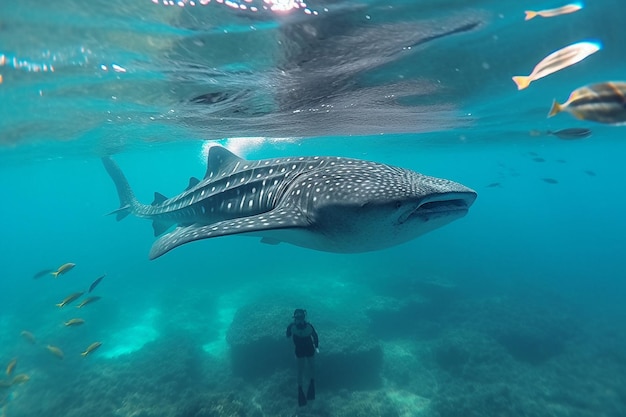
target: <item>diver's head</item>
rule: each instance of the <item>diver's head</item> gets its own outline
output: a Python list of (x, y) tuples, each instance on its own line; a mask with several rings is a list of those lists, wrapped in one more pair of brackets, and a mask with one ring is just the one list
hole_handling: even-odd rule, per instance
[(294, 322), (295, 322), (297, 327), (300, 328), (304, 328), (306, 324), (305, 317), (306, 319), (306, 310), (302, 309), (296, 309), (293, 314)]

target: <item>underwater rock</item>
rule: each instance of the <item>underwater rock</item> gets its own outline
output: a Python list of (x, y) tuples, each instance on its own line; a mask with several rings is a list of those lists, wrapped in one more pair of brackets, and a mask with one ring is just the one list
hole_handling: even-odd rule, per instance
[(458, 380), (489, 383), (495, 375), (499, 373), (501, 369), (509, 369), (512, 359), (506, 354), (506, 350), (494, 342), (491, 337), (479, 331), (461, 327), (455, 327), (448, 330), (435, 341), (431, 348), (431, 360), (436, 364), (438, 369)]
[(456, 283), (439, 276), (427, 276), (425, 277), (417, 278), (412, 281), (412, 285), (416, 292), (428, 300), (440, 305), (443, 304), (448, 305), (459, 297), (459, 290)]
[[(382, 298), (367, 309), (366, 313), (370, 321), (370, 332), (385, 340), (412, 335), (424, 339), (429, 339), (437, 336), (445, 327), (447, 320), (446, 316), (453, 310), (453, 306), (459, 299), (462, 294), (456, 284), (442, 277), (432, 276), (406, 277), (400, 275), (386, 280), (383, 286), (378, 287), (379, 291), (388, 295), (388, 302), (381, 302)], [(406, 317), (411, 317), (414, 319), (407, 322)], [(401, 327), (397, 323), (402, 323)]]
[(470, 359), (471, 353), (466, 347), (454, 344), (440, 344), (434, 352), (435, 361), (440, 368), (454, 375), (459, 375), (468, 363)]
[[(325, 330), (325, 344), (328, 344), (316, 364), (318, 368), (317, 373), (320, 380), (324, 381), (324, 387), (331, 388), (370, 389), (380, 387), (381, 383), (380, 374), (383, 363), (383, 350), (377, 339), (367, 332), (367, 322), (357, 323), (347, 321), (335, 322), (335, 327)], [(320, 349), (323, 347), (320, 340)]]
[(501, 304), (489, 304), (484, 306), (489, 317), (499, 317), (498, 323), (492, 323), (492, 329), (487, 330), (502, 347), (516, 360), (524, 363), (538, 365), (563, 354), (568, 344), (578, 336), (576, 315), (571, 311), (571, 307), (565, 306), (555, 297), (533, 294), (534, 300), (530, 297), (523, 302), (504, 297)]
[(566, 347), (563, 339), (555, 337), (553, 333), (548, 330), (540, 329), (512, 329), (499, 335), (498, 340), (503, 347), (517, 360), (533, 364), (540, 364), (562, 353)]
[[(366, 311), (370, 321), (369, 331), (375, 336), (384, 340), (393, 340), (397, 338), (414, 337), (421, 339), (431, 339), (438, 336), (443, 328), (442, 321), (445, 321), (445, 316), (446, 312), (445, 307), (419, 297), (413, 297), (413, 299), (403, 300), (397, 300), (394, 305), (376, 305)], [(408, 322), (406, 319), (408, 317), (414, 318)]]
[[(378, 341), (367, 332), (369, 322), (363, 314), (347, 315), (341, 304), (334, 309), (316, 310), (315, 320), (310, 320), (319, 335), (320, 345), (320, 353), (316, 355), (316, 379), (324, 382), (319, 385), (328, 388), (348, 388), (352, 389), (376, 387), (380, 385), (380, 372), (382, 368), (382, 350)], [(279, 370), (293, 370), (293, 377), (295, 382), (296, 361), (292, 339), (286, 337), (285, 332), (293, 312), (290, 301), (273, 299), (250, 303), (241, 307), (235, 315), (227, 334), (227, 341), (230, 347), (232, 372), (236, 375), (245, 378), (266, 377)]]
[(227, 333), (226, 339), (230, 349), (232, 371), (235, 375), (252, 378), (271, 374), (274, 370), (288, 367), (293, 364), (293, 346), (290, 340), (285, 338), (285, 330), (292, 312), (279, 303), (250, 303), (240, 308), (235, 315)]

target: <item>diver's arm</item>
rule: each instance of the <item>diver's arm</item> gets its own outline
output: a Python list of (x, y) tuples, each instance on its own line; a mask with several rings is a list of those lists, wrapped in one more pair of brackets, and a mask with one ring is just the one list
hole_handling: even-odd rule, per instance
[(313, 326), (309, 323), (311, 325), (312, 333), (311, 335), (313, 340), (314, 345), (316, 349), (319, 347), (319, 340), (318, 335)]
[(286, 337), (291, 337), (292, 335), (292, 331), (291, 329), (293, 325), (293, 323), (292, 323), (288, 325), (286, 332)]

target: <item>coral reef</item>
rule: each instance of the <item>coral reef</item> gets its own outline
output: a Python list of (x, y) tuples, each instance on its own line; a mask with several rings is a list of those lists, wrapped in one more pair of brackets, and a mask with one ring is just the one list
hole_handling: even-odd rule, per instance
[[(615, 316), (586, 318), (576, 314), (576, 309), (546, 295), (534, 294), (533, 302), (518, 296), (481, 297), (465, 296), (456, 288), (369, 296), (367, 306), (342, 303), (338, 295), (310, 298), (278, 291), (260, 298), (258, 292), (243, 298), (227, 332), (230, 361), (202, 350), (207, 338), (192, 313), (166, 315), (176, 320), (161, 327), (159, 337), (133, 352), (114, 358), (96, 355), (85, 360), (73, 354), (62, 361), (52, 360), (42, 346), (26, 345), (20, 357), (20, 371), (30, 376), (29, 383), (0, 387), (0, 403), (8, 417), (28, 417), (38, 415), (125, 417), (348, 417), (486, 417), (516, 416), (537, 417), (619, 417), (626, 408), (626, 336), (614, 328)], [(305, 407), (297, 407), (293, 345), (284, 333), (293, 313), (294, 299), (313, 312), (311, 319), (320, 336), (320, 353), (316, 359), (318, 396)], [(455, 299), (450, 304), (437, 305), (437, 301)], [(206, 320), (206, 326), (215, 326), (216, 320)], [(191, 326), (176, 326), (178, 319)], [(455, 295), (443, 296), (441, 292), (453, 291)]]

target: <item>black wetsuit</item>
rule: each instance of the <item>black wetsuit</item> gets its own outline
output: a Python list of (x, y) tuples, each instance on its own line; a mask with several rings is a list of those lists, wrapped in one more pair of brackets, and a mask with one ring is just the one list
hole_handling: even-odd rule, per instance
[[(319, 344), (318, 336), (313, 326), (309, 323), (305, 322), (303, 327), (300, 329), (296, 323), (291, 323), (287, 328), (286, 333), (287, 337), (292, 337), (295, 347), (295, 354), (297, 358), (307, 357), (311, 357), (315, 354), (315, 349), (318, 348)], [(291, 331), (293, 327), (296, 327), (295, 331)]]

